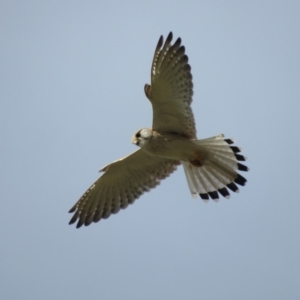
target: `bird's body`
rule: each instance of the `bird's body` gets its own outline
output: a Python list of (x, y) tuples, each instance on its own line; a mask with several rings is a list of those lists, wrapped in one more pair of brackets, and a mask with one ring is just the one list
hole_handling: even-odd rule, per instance
[(197, 151), (197, 146), (193, 140), (187, 137), (177, 133), (167, 132), (158, 132), (154, 130), (150, 129), (141, 129), (147, 132), (147, 138), (139, 138), (133, 137), (132, 142), (137, 145), (143, 150), (152, 155), (163, 158), (167, 158), (182, 161), (187, 161), (193, 158)]
[(153, 123), (152, 128), (144, 128), (136, 132), (132, 138), (132, 142), (141, 148), (130, 155), (112, 163), (101, 169), (104, 173), (83, 195), (70, 211), (74, 214), (69, 224), (77, 222), (77, 228), (107, 218), (130, 205), (143, 193), (156, 186), (165, 178), (175, 171), (178, 165), (182, 164), (184, 169), (190, 191), (193, 197), (199, 195), (205, 201), (211, 199), (218, 200), (220, 194), (228, 199), (229, 195), (228, 189), (235, 192), (239, 191), (237, 185), (245, 185), (246, 179), (236, 171), (248, 171), (247, 167), (238, 162), (246, 160), (244, 156), (239, 154), (241, 149), (233, 145), (233, 140), (224, 138), (222, 134), (210, 138), (198, 140), (196, 136), (196, 130), (194, 118), (191, 108), (193, 89), (191, 70), (184, 48), (181, 44), (181, 38), (177, 39), (172, 46), (171, 42), (173, 36), (171, 32), (164, 43), (161, 35), (156, 48), (151, 69), (151, 85), (146, 84), (144, 90), (147, 97), (152, 104), (153, 114)]

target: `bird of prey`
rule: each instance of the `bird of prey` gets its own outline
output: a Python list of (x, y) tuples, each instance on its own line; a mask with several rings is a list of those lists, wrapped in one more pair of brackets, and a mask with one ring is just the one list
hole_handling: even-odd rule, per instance
[(78, 201), (69, 212), (74, 214), (69, 224), (77, 223), (77, 228), (105, 219), (125, 208), (132, 203), (143, 193), (155, 187), (165, 178), (175, 171), (178, 165), (182, 164), (190, 191), (193, 197), (199, 196), (205, 201), (211, 199), (217, 201), (220, 195), (229, 199), (229, 190), (235, 192), (239, 191), (236, 184), (244, 186), (247, 180), (236, 171), (248, 171), (247, 167), (239, 162), (246, 159), (241, 153), (241, 148), (231, 145), (235, 142), (231, 139), (225, 139), (223, 134), (209, 138), (198, 140), (196, 136), (195, 122), (191, 106), (193, 91), (193, 86), (191, 70), (185, 50), (179, 37), (172, 45), (173, 34), (170, 32), (164, 44), (162, 35), (156, 47), (151, 69), (151, 85), (146, 84), (144, 88), (146, 96), (152, 104), (153, 114), (153, 121), (152, 128), (142, 128), (132, 136), (132, 143), (140, 146), (138, 150), (127, 156), (111, 163), (101, 169), (104, 173), (98, 180), (94, 182)]

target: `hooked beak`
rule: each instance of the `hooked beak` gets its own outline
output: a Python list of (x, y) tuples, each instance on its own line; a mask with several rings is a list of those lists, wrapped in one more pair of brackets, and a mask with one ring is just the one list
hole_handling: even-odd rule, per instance
[(134, 136), (133, 136), (131, 141), (133, 145), (134, 144), (138, 146), (139, 145), (139, 141), (138, 138), (137, 138)]

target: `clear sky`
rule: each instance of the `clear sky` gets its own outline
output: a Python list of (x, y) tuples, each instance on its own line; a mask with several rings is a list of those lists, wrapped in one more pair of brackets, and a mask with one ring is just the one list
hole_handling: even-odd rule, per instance
[[(300, 299), (300, 206), (299, 185), (300, 37), (300, 1), (137, 1), (1, 1), (0, 6), (0, 138), (1, 144), (0, 167), (1, 219), (0, 236), (0, 299), (117, 299), (144, 300), (219, 299), (226, 300), (279, 299)], [(166, 36), (172, 30), (175, 38), (181, 37), (190, 61), (194, 82), (194, 100), (192, 105), (199, 139), (222, 133), (235, 140), (248, 158), (249, 173), (242, 173), (248, 180), (248, 184), (230, 198), (206, 204), (190, 195), (182, 167), (155, 189), (141, 197), (131, 206), (108, 219), (78, 230), (68, 224), (71, 215), (67, 212), (99, 175), (98, 171), (105, 165), (137, 149), (130, 141), (133, 133), (143, 127), (151, 127), (152, 109), (143, 92), (144, 83), (150, 83), (150, 68), (155, 47), (160, 35)]]

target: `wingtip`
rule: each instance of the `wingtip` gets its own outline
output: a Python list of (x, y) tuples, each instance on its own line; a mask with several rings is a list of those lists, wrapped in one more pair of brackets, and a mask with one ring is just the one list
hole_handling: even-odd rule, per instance
[[(226, 139), (223, 140), (228, 143), (230, 145), (235, 143), (235, 140), (230, 138)], [(224, 135), (223, 136), (224, 138)]]
[(173, 38), (173, 34), (172, 31), (170, 31), (166, 39), (166, 43), (169, 42), (171, 42)]
[(77, 224), (76, 227), (77, 229), (81, 227), (82, 227), (83, 223), (84, 225), (84, 220), (83, 219), (79, 219)]
[(72, 213), (75, 212), (76, 208), (77, 207), (72, 207), (68, 212), (68, 213)]
[(70, 225), (74, 224), (76, 220), (73, 220), (73, 217), (69, 222), (68, 224)]
[(237, 163), (237, 166), (238, 170), (246, 172), (250, 170), (248, 167), (240, 163)]
[(164, 40), (162, 35), (161, 35), (158, 41), (156, 48), (156, 52), (162, 47), (163, 43)]

